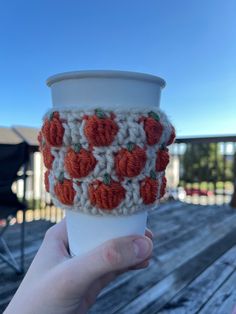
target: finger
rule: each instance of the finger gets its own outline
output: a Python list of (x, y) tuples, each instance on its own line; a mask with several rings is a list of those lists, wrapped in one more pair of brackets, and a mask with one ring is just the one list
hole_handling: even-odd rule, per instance
[(142, 262), (137, 265), (130, 267), (129, 270), (136, 270), (148, 267), (149, 265), (150, 260), (148, 259)]
[(151, 230), (147, 228), (146, 227), (145, 236), (149, 237), (152, 241), (153, 238), (153, 234)]
[(51, 237), (53, 240), (57, 240), (62, 241), (66, 244), (64, 245), (68, 245), (68, 240), (66, 224), (66, 220), (64, 217), (60, 222), (54, 225), (47, 230), (46, 235)]
[(78, 282), (78, 287), (81, 285), (87, 285), (98, 278), (108, 273), (125, 269), (132, 266), (136, 265), (147, 259), (147, 257), (151, 254), (153, 245), (151, 240), (147, 237), (135, 236), (131, 236), (127, 237), (123, 237), (115, 239), (108, 241), (95, 249), (89, 253), (83, 256), (79, 257), (75, 257), (71, 259), (67, 262), (67, 278), (73, 278), (73, 282)]
[(69, 257), (69, 248), (67, 231), (65, 218), (58, 223), (49, 228), (46, 233), (44, 238), (43, 245), (47, 250), (54, 251), (52, 252), (57, 251), (64, 255), (64, 256)]
[(144, 261), (143, 261), (140, 263), (136, 265), (129, 267), (128, 268), (123, 270), (119, 272), (119, 275), (124, 273), (130, 270), (137, 270), (141, 268), (145, 268), (145, 267), (149, 266), (149, 263), (152, 256), (151, 255)]

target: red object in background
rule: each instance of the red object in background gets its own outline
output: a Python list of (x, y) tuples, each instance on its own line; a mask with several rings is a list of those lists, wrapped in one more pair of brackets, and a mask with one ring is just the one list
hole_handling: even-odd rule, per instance
[(195, 195), (204, 196), (212, 196), (213, 194), (213, 192), (208, 190), (197, 188), (185, 188), (186, 195), (191, 196)]

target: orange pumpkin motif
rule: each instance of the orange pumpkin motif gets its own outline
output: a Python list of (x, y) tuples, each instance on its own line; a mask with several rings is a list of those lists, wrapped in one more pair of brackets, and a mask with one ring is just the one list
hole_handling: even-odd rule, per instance
[(162, 147), (162, 148), (158, 150), (157, 154), (156, 163), (156, 171), (159, 172), (164, 171), (166, 168), (168, 164), (170, 159), (168, 151), (168, 149), (164, 147)]
[(115, 166), (116, 172), (118, 176), (133, 177), (139, 175), (146, 163), (147, 157), (146, 158), (146, 153), (144, 149), (138, 146), (133, 143), (128, 143), (127, 148), (123, 148), (116, 154), (115, 159)]
[(114, 116), (107, 117), (103, 111), (99, 109), (95, 109), (95, 113), (93, 116), (89, 116), (85, 119), (87, 119), (84, 129), (84, 132), (90, 145), (99, 147), (102, 146), (109, 146), (113, 141), (118, 131), (118, 126), (114, 120)]
[(156, 175), (154, 171), (151, 171), (150, 173), (150, 177), (146, 177), (145, 179), (141, 181), (140, 192), (140, 194), (143, 200), (143, 203), (147, 205), (155, 202), (157, 198), (158, 188), (158, 182), (156, 178)]
[(73, 182), (70, 180), (63, 178), (63, 175), (61, 175), (54, 187), (54, 191), (58, 199), (62, 204), (67, 205), (73, 205), (74, 199), (76, 193), (73, 187)]
[(166, 177), (163, 177), (162, 180), (160, 192), (160, 198), (161, 198), (165, 195), (166, 191), (167, 180)]
[(37, 138), (39, 145), (39, 149), (41, 152), (43, 145), (43, 136), (41, 131), (39, 131)]
[(67, 153), (65, 157), (64, 164), (65, 162), (65, 168), (70, 176), (73, 178), (77, 178), (86, 177), (95, 167), (97, 162), (95, 158), (92, 153), (92, 152), (86, 150), (82, 148), (80, 144), (76, 144), (78, 145), (73, 145), (73, 148), (70, 148)]
[(44, 174), (44, 182), (46, 191), (49, 193), (49, 176), (50, 172), (48, 169)]
[(144, 130), (146, 134), (147, 143), (152, 146), (158, 143), (162, 135), (163, 129), (163, 127), (161, 123), (160, 124), (160, 119), (158, 115), (157, 114), (153, 112), (149, 112), (148, 117), (146, 117), (142, 119), (144, 122)]
[(47, 169), (51, 169), (52, 168), (53, 160), (54, 162), (54, 157), (51, 153), (51, 148), (46, 143), (44, 146), (43, 144), (42, 151), (44, 164)]
[(61, 120), (60, 121), (60, 116), (58, 112), (54, 112), (51, 114), (49, 119), (47, 118), (44, 123), (42, 129), (42, 133), (46, 140), (47, 144), (51, 145), (52, 146), (59, 147), (62, 145), (63, 141), (64, 131), (65, 131)]
[(172, 124), (171, 129), (171, 133), (168, 141), (166, 145), (168, 146), (172, 144), (173, 143), (174, 143), (176, 136), (176, 134), (174, 126)]
[(88, 191), (89, 198), (92, 205), (97, 207), (101, 209), (111, 210), (117, 207), (122, 201), (125, 197), (125, 190), (120, 183), (113, 180), (111, 178), (107, 173), (106, 175), (105, 173), (103, 182), (99, 180), (96, 180), (90, 184)]
[(174, 125), (171, 126), (171, 131), (169, 139), (166, 145), (168, 146), (174, 143), (176, 135), (175, 130), (176, 129), (172, 126)]

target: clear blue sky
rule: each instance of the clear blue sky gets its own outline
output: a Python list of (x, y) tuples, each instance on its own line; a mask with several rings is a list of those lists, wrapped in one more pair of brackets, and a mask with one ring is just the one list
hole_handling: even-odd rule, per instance
[(55, 73), (74, 70), (95, 69), (113, 69), (145, 72), (163, 77), (168, 83), (162, 94), (161, 107), (167, 112), (176, 126), (178, 135), (202, 135), (236, 133), (236, 0), (230, 0), (121, 0), (117, 1), (113, 0), (6, 0), (0, 2), (0, 108), (0, 125), (5, 126), (17, 125), (40, 126), (42, 114), (51, 106), (50, 90), (45, 86), (45, 79)]

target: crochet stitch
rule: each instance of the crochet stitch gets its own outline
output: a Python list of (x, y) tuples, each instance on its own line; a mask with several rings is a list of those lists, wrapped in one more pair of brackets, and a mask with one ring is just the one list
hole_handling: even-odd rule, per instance
[(69, 209), (95, 215), (127, 215), (156, 206), (159, 200), (165, 193), (166, 185), (165, 170), (169, 161), (168, 147), (175, 139), (175, 130), (164, 112), (160, 110), (106, 110), (98, 109), (86, 111), (70, 107), (51, 110), (45, 115), (43, 125), (38, 137), (40, 147), (47, 170), (45, 174), (45, 185), (50, 194), (55, 205), (65, 209)]
[(168, 148), (164, 147), (162, 147), (158, 150), (156, 158), (156, 170), (157, 172), (164, 171), (166, 168), (169, 162), (170, 156), (169, 158)]

